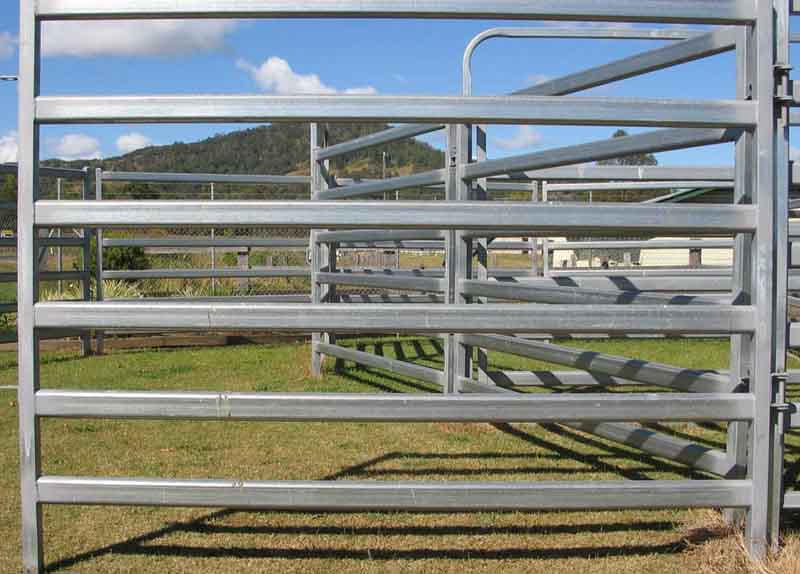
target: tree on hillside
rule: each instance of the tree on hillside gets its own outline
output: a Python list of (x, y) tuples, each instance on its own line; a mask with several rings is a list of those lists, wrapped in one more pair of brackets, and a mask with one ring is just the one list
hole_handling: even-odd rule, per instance
[(17, 181), (15, 175), (6, 174), (3, 179), (2, 184), (0, 187), (0, 202), (15, 202), (17, 198)]
[[(658, 159), (651, 153), (639, 153), (626, 156), (599, 161), (597, 165), (622, 166), (654, 166), (658, 165)], [(612, 137), (615, 138), (625, 137), (630, 135), (625, 129), (619, 129), (614, 133)]]

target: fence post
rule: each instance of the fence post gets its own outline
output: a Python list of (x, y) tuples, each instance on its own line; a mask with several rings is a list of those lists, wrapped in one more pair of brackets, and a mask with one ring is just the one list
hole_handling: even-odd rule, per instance
[[(103, 253), (104, 249), (103, 242), (103, 228), (97, 228), (95, 233), (96, 241), (95, 298), (98, 303), (104, 301), (104, 284)], [(102, 201), (103, 197), (103, 173), (102, 168), (95, 169), (95, 197), (96, 201)], [(95, 331), (96, 345), (96, 355), (104, 355), (104, 332), (100, 330)]]
[[(82, 261), (82, 297), (84, 301), (90, 302), (92, 298), (91, 293), (91, 240), (93, 233), (90, 228), (83, 228)], [(83, 200), (88, 200), (90, 194), (91, 182), (91, 173), (88, 167), (83, 167), (83, 173), (81, 195)], [(92, 339), (91, 332), (88, 331), (81, 334), (82, 348), (82, 354), (84, 357), (92, 355)]]
[[(470, 194), (471, 184), (465, 182), (463, 176), (465, 167), (471, 157), (471, 125), (450, 125), (447, 129), (447, 149), (448, 173), (445, 187), (447, 201), (468, 201)], [(445, 263), (445, 275), (447, 283), (447, 290), (445, 294), (445, 304), (452, 305), (461, 303), (465, 300), (461, 293), (461, 281), (472, 276), (472, 240), (465, 237), (462, 230), (447, 231), (445, 245), (446, 252)], [(463, 337), (456, 333), (447, 333), (445, 337), (445, 393), (458, 393), (460, 389), (460, 377), (472, 378), (472, 350), (462, 344)]]
[[(56, 248), (56, 270), (59, 275), (58, 283), (57, 281), (59, 297), (63, 297), (63, 280), (59, 277), (63, 271), (63, 251), (60, 241)], [(56, 181), (56, 198), (58, 201), (62, 200), (63, 192), (63, 178), (58, 177)], [(63, 237), (62, 228), (58, 227), (55, 231), (55, 237), (60, 240)]]
[[(475, 268), (476, 279), (484, 281), (489, 279), (489, 269), (492, 265), (496, 265), (496, 257), (489, 259), (489, 250), (490, 240), (482, 236), (474, 242), (477, 255)], [(475, 129), (475, 143), (476, 161), (480, 162), (488, 160), (487, 125), (477, 125)], [(477, 369), (477, 378), (479, 382), (490, 383), (488, 353), (480, 347), (475, 347), (475, 357)], [(488, 178), (483, 178), (475, 181), (474, 192), (474, 197), (465, 199), (489, 201), (488, 184)], [(479, 304), (488, 303), (488, 297), (478, 297), (470, 300)]]
[(774, 443), (776, 417), (772, 408), (778, 399), (775, 386), (776, 361), (775, 342), (776, 338), (775, 303), (776, 254), (781, 248), (776, 243), (776, 218), (778, 202), (775, 196), (776, 175), (775, 136), (776, 127), (775, 90), (775, 46), (774, 7), (772, 1), (763, 0), (756, 3), (757, 15), (756, 25), (751, 25), (752, 41), (748, 43), (755, 58), (755, 72), (752, 76), (753, 98), (756, 104), (756, 123), (754, 147), (748, 157), (755, 170), (753, 199), (756, 207), (757, 231), (751, 251), (754, 276), (752, 285), (753, 293), (751, 304), (755, 305), (758, 315), (753, 336), (750, 388), (755, 404), (754, 418), (750, 429), (748, 449), (748, 477), (752, 482), (752, 502), (747, 516), (745, 537), (750, 555), (758, 559), (765, 556), (769, 548), (776, 548), (778, 535), (775, 526), (778, 522), (773, 505), (775, 484), (772, 478), (775, 460)]
[[(312, 229), (310, 233), (311, 277), (311, 302), (315, 305), (322, 304), (325, 298), (325, 290), (323, 286), (318, 280), (318, 276), (322, 268), (322, 262), (328, 259), (329, 251), (328, 246), (318, 243), (317, 238), (319, 231)], [(324, 140), (324, 135), (321, 139), (321, 127), (316, 123), (311, 123), (310, 128), (310, 151), (311, 201), (317, 200), (320, 192), (325, 189), (325, 182), (322, 172), (322, 168), (317, 157), (319, 149)], [(321, 377), (324, 355), (319, 352), (318, 347), (323, 339), (323, 333), (315, 332), (312, 336), (312, 349), (311, 374), (315, 377)]]
[(36, 20), (34, 2), (21, 2), (19, 46), (20, 57), (18, 137), (18, 205), (17, 209), (18, 261), (18, 403), (22, 529), (21, 533), (22, 561), (25, 574), (42, 574), (44, 570), (41, 505), (39, 501), (37, 481), (41, 473), (40, 454), (40, 421), (36, 414), (36, 394), (39, 388), (39, 336), (34, 324), (34, 307), (39, 293), (36, 230), (34, 223), (34, 206), (39, 188), (39, 127), (35, 120), (35, 100), (39, 93), (40, 65), (40, 39), (41, 27)]
[[(211, 266), (212, 273), (216, 271), (216, 249), (214, 245), (216, 234), (215, 228), (211, 227), (210, 234), (212, 245), (210, 249)], [(217, 288), (217, 281), (216, 277), (212, 277), (211, 280), (212, 296), (216, 296)], [(215, 202), (215, 185), (212, 181), (210, 184), (210, 201)]]
[[(773, 347), (774, 356), (774, 404), (781, 405), (786, 402), (786, 380), (788, 332), (788, 273), (790, 261), (789, 246), (789, 194), (792, 183), (791, 173), (790, 134), (790, 108), (784, 104), (777, 115), (775, 141), (775, 229), (774, 239), (775, 257), (775, 283), (773, 300), (775, 307), (775, 339)], [(780, 536), (780, 520), (784, 502), (783, 472), (785, 451), (784, 436), (787, 421), (785, 410), (775, 409), (772, 414), (775, 419), (770, 422), (773, 426), (772, 447), (773, 457), (771, 466), (768, 534), (772, 548), (777, 550)], [(776, 94), (785, 101), (792, 95), (792, 81), (790, 75), (790, 18), (789, 1), (777, 0), (775, 8), (776, 66), (777, 79)]]

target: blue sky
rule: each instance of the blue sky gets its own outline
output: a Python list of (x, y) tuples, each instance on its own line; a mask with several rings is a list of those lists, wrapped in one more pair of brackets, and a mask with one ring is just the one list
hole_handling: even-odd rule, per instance
[[(478, 32), (504, 22), (296, 20), (271, 21), (115, 22), (45, 23), (42, 92), (46, 94), (234, 93), (346, 92), (392, 94), (460, 94), (461, 60), (466, 43)], [(568, 40), (517, 40), (497, 39), (481, 46), (474, 61), (475, 94), (500, 94), (662, 45), (654, 41)], [(193, 141), (243, 127), (242, 125), (70, 126), (43, 128), (41, 156), (71, 159), (114, 156), (145, 145)], [(610, 97), (733, 98), (735, 73), (731, 53), (585, 92)], [(489, 132), (490, 156), (502, 156), (609, 137), (614, 128), (576, 128), (492, 126)], [(0, 74), (16, 74), (18, 11), (15, 1), (8, 0), (9, 8), (0, 12)], [(14, 83), (0, 83), (0, 160), (8, 160), (13, 150), (16, 126), (16, 89)], [(659, 154), (662, 164), (731, 164), (732, 145)], [(441, 136), (431, 136), (427, 140), (439, 146)]]

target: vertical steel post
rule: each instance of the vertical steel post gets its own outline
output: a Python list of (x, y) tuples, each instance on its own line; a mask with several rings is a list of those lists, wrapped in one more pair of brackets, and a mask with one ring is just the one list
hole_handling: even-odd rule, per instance
[[(446, 183), (446, 199), (452, 201), (468, 201), (470, 197), (471, 184), (464, 179), (465, 166), (471, 161), (472, 137), (472, 125), (452, 125), (447, 128), (447, 145), (448, 175)], [(464, 302), (461, 285), (462, 280), (472, 277), (472, 240), (466, 237), (460, 229), (447, 232), (445, 244), (446, 251), (445, 266), (445, 275), (447, 282), (447, 291), (445, 295), (445, 304), (453, 305)], [(444, 390), (447, 393), (458, 393), (460, 388), (459, 377), (472, 377), (472, 349), (462, 344), (462, 335), (449, 332), (445, 338), (445, 374), (446, 382)]]
[[(212, 244), (210, 249), (211, 265), (212, 272), (216, 270), (216, 249), (213, 244), (215, 240), (216, 235), (214, 226), (210, 231), (210, 236)], [(217, 281), (216, 277), (211, 277), (212, 296), (216, 296), (217, 288)], [(212, 181), (210, 184), (210, 200), (212, 203), (215, 199), (215, 185)]]
[[(542, 259), (541, 272), (541, 276), (546, 277), (550, 275), (550, 243), (548, 237), (543, 237), (541, 243)], [(549, 192), (548, 187), (548, 181), (542, 181), (539, 183), (540, 193), (540, 198), (542, 203), (547, 204)]]
[[(57, 258), (56, 269), (60, 276), (63, 271), (63, 250), (60, 241), (56, 249)], [(63, 193), (63, 178), (57, 178), (56, 183), (56, 190), (57, 200), (61, 201)], [(57, 285), (58, 285), (58, 292), (60, 297), (63, 297), (63, 281), (59, 278)], [(58, 227), (55, 231), (55, 237), (60, 240), (63, 236), (62, 228)]]
[[(789, 232), (788, 228), (789, 194), (791, 183), (790, 144), (790, 109), (788, 103), (791, 99), (792, 89), (790, 74), (790, 15), (788, 0), (775, 0), (775, 16), (777, 94), (782, 104), (778, 111), (775, 138), (775, 164), (776, 168), (775, 183), (775, 291), (774, 296), (775, 314), (774, 373), (773, 380), (775, 405), (784, 405), (786, 398), (786, 357), (788, 333), (788, 302)], [(784, 432), (787, 421), (783, 409), (773, 409), (773, 434), (770, 501), (768, 532), (773, 549), (777, 549), (779, 539), (780, 519), (783, 503)]]
[(757, 228), (753, 253), (754, 278), (753, 285), (754, 304), (757, 310), (757, 315), (752, 352), (751, 390), (755, 400), (755, 415), (750, 430), (748, 456), (748, 474), (753, 486), (752, 505), (748, 512), (745, 535), (748, 549), (754, 558), (762, 558), (774, 543), (775, 533), (770, 529), (774, 519), (770, 503), (773, 450), (774, 422), (772, 407), (776, 397), (773, 386), (775, 369), (775, 256), (776, 252), (775, 149), (775, 56), (774, 9), (772, 0), (760, 0), (756, 3), (757, 13), (753, 42), (756, 50), (753, 90), (757, 107), (757, 118), (754, 154), (750, 158), (755, 164), (755, 189), (754, 198), (757, 209)]
[[(96, 253), (95, 284), (95, 299), (98, 303), (104, 300), (104, 283), (103, 278), (104, 274), (103, 267), (103, 232), (102, 228), (97, 228), (95, 233), (96, 243), (95, 249)], [(95, 197), (96, 201), (102, 201), (103, 197), (103, 173), (100, 167), (95, 170)], [(104, 354), (104, 333), (101, 329), (95, 332), (96, 344), (96, 354), (100, 355)]]
[[(320, 305), (325, 299), (324, 287), (318, 280), (318, 276), (321, 271), (323, 264), (328, 258), (328, 247), (317, 242), (318, 230), (312, 229), (310, 233), (311, 283), (311, 303)], [(317, 200), (320, 194), (325, 188), (325, 181), (320, 163), (318, 159), (318, 153), (324, 138), (319, 124), (313, 122), (310, 126), (310, 152), (311, 200)], [(322, 377), (322, 368), (324, 360), (324, 355), (318, 351), (318, 346), (323, 340), (324, 333), (312, 333), (312, 351), (311, 372), (314, 377)]]
[[(92, 230), (88, 228), (83, 228), (82, 259), (82, 297), (84, 301), (91, 302), (91, 246)], [(84, 167), (81, 191), (82, 200), (87, 200), (90, 194), (91, 182), (91, 173), (88, 167)], [(91, 355), (92, 351), (91, 338), (91, 333), (87, 331), (81, 334), (82, 346), (82, 355), (85, 357)]]
[[(459, 129), (457, 125), (448, 125), (446, 129), (446, 149), (445, 158), (447, 174), (445, 184), (445, 201), (454, 201), (458, 195), (458, 151)], [(445, 235), (445, 248), (444, 275), (447, 283), (444, 298), (444, 305), (454, 304), (456, 296), (455, 292), (456, 272), (457, 263), (456, 258), (456, 231), (448, 231)], [(455, 336), (451, 333), (442, 334), (444, 345), (444, 364), (445, 384), (442, 391), (447, 394), (458, 392), (458, 372), (456, 366), (458, 362)]]
[[(735, 236), (732, 284), (733, 300), (740, 304), (749, 304), (752, 300), (753, 268), (753, 235), (741, 233)], [(753, 131), (744, 131), (735, 143), (734, 205), (753, 204), (754, 170), (753, 158), (754, 144)], [(742, 29), (737, 44), (736, 56), (737, 60), (737, 99), (752, 100), (752, 85), (755, 69), (754, 54), (751, 29)], [(753, 335), (735, 335), (730, 338), (730, 374), (732, 382), (736, 384), (748, 384), (751, 378)], [(745, 467), (747, 463), (747, 447), (750, 424), (743, 422), (732, 422), (728, 424), (726, 452), (731, 463)], [(738, 523), (745, 518), (744, 510), (729, 509), (724, 512), (729, 522)]]
[[(542, 266), (539, 253), (539, 246), (541, 242), (540, 238), (534, 236), (529, 238), (531, 261), (531, 274), (534, 276), (540, 276), (542, 273)], [(534, 203), (540, 203), (540, 195), (539, 186), (536, 181), (531, 181), (531, 201)]]
[(40, 67), (40, 27), (35, 16), (35, 2), (20, 2), (19, 66), (20, 76), (18, 86), (19, 109), (18, 126), (18, 208), (18, 398), (22, 530), (21, 534), (23, 569), (26, 574), (41, 574), (43, 570), (42, 525), (41, 505), (38, 498), (37, 483), (41, 471), (40, 458), (40, 426), (35, 411), (36, 392), (39, 386), (39, 340), (34, 325), (34, 306), (38, 296), (38, 272), (36, 230), (34, 223), (34, 204), (39, 188), (39, 129), (35, 121), (35, 99), (39, 93)]
[[(475, 273), (478, 280), (489, 280), (489, 249), (490, 239), (482, 237), (475, 241), (476, 257)], [(475, 150), (477, 162), (487, 161), (488, 157), (487, 126), (477, 124), (475, 134)], [(478, 381), (487, 384), (491, 382), (488, 374), (489, 366), (488, 354), (483, 348), (475, 347), (475, 357)], [(488, 178), (483, 178), (476, 181), (471, 199), (475, 200), (486, 201), (490, 200), (488, 192)], [(487, 297), (472, 298), (472, 302), (479, 304), (484, 304), (488, 302), (488, 298)]]

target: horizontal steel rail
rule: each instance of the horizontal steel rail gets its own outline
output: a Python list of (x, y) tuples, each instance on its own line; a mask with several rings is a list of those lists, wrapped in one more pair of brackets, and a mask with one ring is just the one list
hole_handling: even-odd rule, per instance
[[(82, 247), (85, 245), (86, 239), (82, 237), (64, 237), (53, 236), (49, 237), (43, 237), (37, 240), (37, 244), (41, 247)], [(16, 245), (16, 239), (12, 239), (14, 246)]]
[(307, 294), (273, 294), (269, 295), (224, 296), (190, 297), (184, 297), (180, 296), (172, 297), (150, 297), (130, 299), (120, 298), (112, 300), (116, 303), (121, 303), (138, 304), (144, 301), (151, 303), (163, 302), (172, 303), (206, 303), (210, 304), (217, 303), (245, 303), (252, 302), (275, 303), (310, 303), (310, 296)]
[(590, 206), (579, 204), (547, 205), (507, 202), (347, 202), (297, 201), (285, 202), (103, 201), (38, 201), (35, 205), (35, 225), (42, 227), (77, 226), (112, 228), (185, 226), (190, 227), (262, 226), (273, 227), (299, 226), (328, 229), (355, 227), (367, 229), (484, 229), (488, 231), (521, 230), (552, 233), (569, 231), (596, 232), (665, 232), (710, 235), (755, 231), (755, 210), (753, 206), (715, 205), (711, 206), (615, 205)]
[(84, 19), (114, 19), (127, 18), (144, 19), (193, 18), (370, 18), (497, 19), (600, 21), (643, 21), (647, 22), (729, 24), (752, 22), (756, 16), (755, 8), (746, 2), (733, 0), (701, 1), (688, 3), (677, 0), (641, 0), (635, 3), (617, 0), (600, 5), (590, 0), (562, 0), (556, 5), (544, 0), (521, 4), (513, 0), (442, 0), (422, 2), (411, 0), (310, 0), (300, 5), (282, 0), (252, 0), (245, 5), (228, 1), (184, 0), (179, 5), (152, 0), (135, 0), (124, 5), (110, 7), (101, 0), (40, 0), (36, 9), (36, 17), (43, 20)]
[(701, 276), (693, 275), (690, 271), (669, 276), (642, 276), (610, 275), (606, 273), (600, 273), (589, 275), (569, 275), (549, 277), (525, 277), (516, 279), (516, 283), (529, 286), (547, 288), (568, 287), (593, 289), (648, 292), (653, 293), (711, 293), (730, 292), (732, 288), (732, 281), (730, 276)]
[(557, 422), (566, 420), (585, 421), (725, 421), (750, 420), (753, 416), (753, 399), (745, 394), (602, 394), (580, 395), (553, 394), (543, 395), (516, 394), (490, 395), (418, 395), (303, 393), (298, 394), (191, 392), (155, 392), (41, 390), (36, 393), (36, 412), (38, 416), (62, 418), (236, 420), (286, 421), (441, 422)]
[(510, 96), (366, 96), (344, 95), (258, 96), (247, 95), (169, 96), (143, 96), (40, 96), (36, 98), (36, 121), (40, 124), (129, 123), (251, 123), (268, 121), (315, 122), (421, 122), (455, 124), (470, 123), (674, 127), (714, 128), (753, 127), (756, 119), (755, 103), (739, 100), (662, 100), (576, 97)]
[(310, 185), (310, 176), (268, 175), (222, 174), (182, 173), (121, 172), (117, 171), (103, 171), (102, 176), (103, 181), (122, 182), (171, 183), (204, 184), (258, 184), (281, 185)]
[(288, 239), (282, 238), (270, 239), (241, 237), (243, 238), (159, 238), (139, 238), (129, 239), (103, 238), (103, 247), (139, 247), (152, 248), (156, 247), (173, 248), (240, 248), (249, 247), (272, 248), (308, 248), (308, 239)]
[(385, 130), (319, 149), (316, 156), (317, 162), (382, 145), (434, 132), (443, 129), (445, 125), (425, 125), (409, 125), (396, 127)]
[(789, 491), (784, 494), (784, 499), (783, 508), (789, 510), (796, 510), (800, 509), (800, 492), (796, 491)]
[(335, 243), (339, 244), (356, 242), (379, 241), (415, 241), (444, 240), (444, 233), (440, 230), (426, 230), (371, 230), (339, 231), (327, 232), (323, 231), (316, 234), (316, 239), (318, 243)]
[(717, 29), (705, 34), (631, 56), (583, 71), (578, 72), (540, 83), (535, 86), (515, 91), (513, 95), (564, 95), (645, 74), (733, 50), (736, 46), (740, 32), (736, 27)]
[(339, 292), (336, 299), (341, 303), (359, 303), (368, 304), (385, 303), (390, 304), (409, 303), (443, 303), (444, 299), (439, 293), (431, 293), (422, 295), (418, 294), (411, 295), (407, 294), (370, 294), (360, 293), (356, 294)]
[[(726, 453), (700, 444), (638, 426), (623, 423), (591, 422), (569, 422), (560, 424), (586, 433), (593, 434), (612, 441), (639, 449), (643, 452), (687, 465), (693, 468), (727, 478), (739, 478), (744, 476), (746, 469), (730, 460)], [(471, 379), (461, 378), (462, 393), (487, 393), (494, 394), (515, 392), (508, 389), (478, 382)]]
[[(46, 272), (40, 272), (38, 275), (40, 281), (82, 281), (89, 278), (86, 271), (48, 271)], [(13, 272), (0, 272), (0, 283), (17, 283), (17, 273)]]
[(443, 279), (428, 277), (408, 275), (373, 273), (338, 273), (322, 272), (315, 274), (315, 279), (319, 284), (360, 286), (365, 287), (440, 293), (445, 291), (447, 284)]
[(653, 362), (610, 355), (584, 350), (510, 337), (479, 335), (465, 335), (463, 339), (465, 344), (526, 357), (596, 373), (652, 385), (691, 392), (706, 393), (733, 393), (737, 386), (728, 376), (712, 372), (693, 370)]
[(678, 189), (685, 188), (718, 188), (732, 189), (734, 185), (733, 181), (709, 180), (700, 180), (690, 181), (646, 181), (600, 182), (556, 183), (547, 183), (547, 189), (549, 193), (558, 192), (589, 192), (649, 190)]
[(286, 277), (310, 277), (311, 272), (309, 267), (257, 267), (248, 269), (226, 269), (222, 268), (210, 269), (158, 269), (136, 270), (103, 270), (103, 278), (109, 280), (141, 280), (162, 278), (167, 279), (194, 279), (217, 278), (263, 278)]
[(423, 187), (444, 183), (446, 176), (446, 170), (439, 169), (406, 176), (402, 176), (362, 183), (355, 183), (351, 185), (329, 189), (318, 194), (318, 199), (322, 201), (374, 195), (390, 191), (394, 191), (412, 188)]
[(424, 250), (443, 251), (445, 248), (444, 242), (440, 240), (438, 241), (387, 241), (379, 242), (375, 241), (348, 243), (337, 243), (337, 252), (342, 252), (350, 250), (381, 249), (388, 250), (397, 250), (395, 249), (423, 251)]
[(576, 278), (584, 276), (604, 276), (612, 278), (620, 277), (627, 279), (637, 277), (656, 277), (673, 278), (682, 274), (690, 274), (694, 277), (731, 277), (732, 269), (728, 267), (710, 267), (694, 268), (686, 266), (684, 267), (647, 267), (602, 269), (588, 268), (566, 269), (553, 269), (549, 274), (553, 277), (565, 277)]
[(637, 448), (647, 453), (685, 464), (693, 468), (728, 478), (742, 478), (747, 470), (740, 465), (732, 462), (726, 453), (700, 444), (629, 424), (614, 423), (570, 422), (569, 427), (599, 436), (606, 439)]
[(438, 385), (443, 387), (446, 381), (443, 371), (412, 363), (340, 346), (323, 343), (316, 343), (316, 351), (338, 359), (352, 361), (358, 364), (383, 370), (396, 374), (413, 378)]
[[(516, 284), (511, 282), (472, 280), (461, 280), (461, 291), (463, 295), (536, 303), (557, 304), (616, 304), (639, 305), (706, 305), (723, 304), (723, 301), (696, 295), (667, 295), (630, 291), (587, 289), (568, 287), (560, 287), (550, 288)], [(730, 300), (724, 303), (730, 304)]]
[(500, 305), (369, 305), (333, 304), (317, 305), (219, 304), (143, 303), (129, 306), (112, 303), (47, 302), (35, 304), (34, 318), (36, 327), (99, 329), (172, 329), (180, 330), (273, 329), (308, 332), (362, 331), (366, 332), (455, 333), (621, 333), (747, 333), (753, 330), (755, 323), (754, 308), (747, 306), (641, 306), (597, 305), (591, 306), (531, 305), (525, 308), (518, 304)]
[(583, 241), (549, 242), (547, 247), (550, 251), (586, 249), (630, 249), (653, 250), (692, 249), (732, 249), (735, 241), (728, 239), (704, 239), (700, 240), (686, 239), (679, 240), (631, 240), (609, 241), (605, 240), (591, 241)]
[[(39, 168), (39, 175), (42, 177), (51, 177), (67, 179), (78, 179), (82, 180), (85, 176), (85, 172), (80, 169), (54, 167), (41, 165)], [(19, 166), (15, 163), (0, 163), (0, 173), (11, 174), (16, 175)]]
[(544, 387), (548, 388), (571, 387), (603, 387), (637, 385), (642, 385), (636, 382), (600, 374), (581, 371), (526, 371), (490, 370), (485, 372), (493, 384), (502, 388), (515, 387)]
[(408, 511), (415, 512), (574, 510), (597, 509), (693, 507), (747, 507), (753, 502), (751, 481), (741, 480), (644, 481), (542, 482), (365, 482), (361, 481), (255, 482), (215, 480), (179, 480), (67, 477), (45, 476), (36, 480), (40, 502), (47, 504), (122, 505), (214, 507), (270, 510), (346, 512), (355, 511)]
[(633, 153), (648, 153), (690, 148), (733, 141), (742, 133), (737, 129), (666, 129), (643, 133), (542, 151), (533, 153), (472, 163), (464, 166), (464, 179), (474, 179), (490, 177), (517, 172), (556, 167), (583, 162), (599, 161), (618, 157)]
[(699, 180), (732, 181), (734, 177), (734, 171), (732, 167), (709, 166), (601, 166), (589, 164), (590, 165), (577, 165), (527, 171), (513, 175), (515, 181), (548, 180), (605, 181), (611, 180), (628, 181), (660, 181)]

